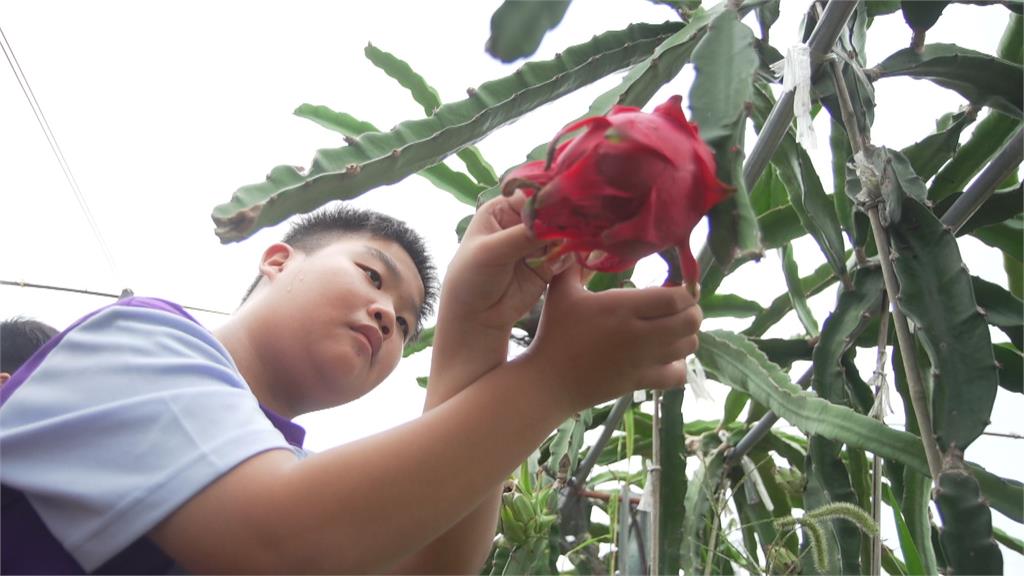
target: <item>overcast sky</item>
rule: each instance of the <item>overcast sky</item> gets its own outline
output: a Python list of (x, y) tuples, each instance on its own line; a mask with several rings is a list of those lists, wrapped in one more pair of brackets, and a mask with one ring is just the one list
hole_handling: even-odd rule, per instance
[[(0, 6), (0, 22), (110, 251), (111, 267), (10, 68), (0, 69), (0, 239), (5, 257), (0, 279), (112, 292), (125, 288), (189, 305), (230, 312), (257, 271), (258, 253), (282, 234), (284, 226), (266, 230), (239, 244), (221, 245), (213, 233), (209, 212), (240, 186), (260, 181), (275, 164), (308, 165), (316, 149), (343, 145), (341, 136), (290, 114), (300, 103), (323, 104), (386, 128), (423, 114), (406, 92), (367, 61), (361, 52), (368, 41), (406, 60), (449, 102), (464, 98), (466, 88), (511, 73), (516, 66), (499, 64), (483, 51), (496, 1), (177, 2), (5, 0)], [(311, 447), (322, 448), (414, 418), (423, 399), (414, 378), (428, 373), (428, 353), (409, 358), (379, 390), (352, 406), (304, 417)], [(454, 227), (470, 210), (417, 176), (360, 197), (356, 202), (406, 220), (425, 235), (442, 270), (456, 248)], [(922, 81), (889, 78), (876, 84), (878, 107), (873, 142), (898, 149), (929, 133), (938, 117), (965, 104), (960, 96)], [(521, 161), (528, 150), (584, 111), (596, 95), (617, 83), (617, 75), (541, 109), (482, 142), (480, 148), (499, 173)], [(557, 29), (547, 36), (535, 58), (546, 58), (593, 35), (635, 21), (660, 22), (674, 17), (669, 9), (641, 0), (576, 0)], [(0, 287), (0, 317), (27, 314), (61, 328), (109, 300), (29, 289)], [(951, 6), (929, 35), (929, 41), (946, 41), (993, 53), (1009, 14), (1003, 7)], [(786, 289), (774, 254), (728, 279), (722, 288), (766, 304)], [(869, 65), (909, 43), (909, 31), (898, 13), (879, 19), (870, 31)], [(1004, 457), (1016, 441), (983, 437), (969, 456), (997, 472), (1021, 479), (1022, 468)], [(960, 243), (972, 272), (1005, 285), (998, 254), (975, 241)], [(785, 53), (808, 1), (785, 0), (782, 20), (772, 28), (772, 43)], [(1000, 390), (994, 429), (1019, 432), (1020, 397)], [(806, 274), (824, 260), (807, 239), (796, 243), (801, 270)], [(718, 418), (722, 404), (697, 404), (687, 395), (687, 417)], [(814, 153), (821, 174), (828, 175), (827, 124), (817, 123), (822, 148)], [(653, 97), (652, 106), (674, 93), (688, 94), (688, 73)], [(830, 290), (811, 301), (822, 322), (835, 299)], [(656, 262), (641, 267), (640, 282), (660, 283), (660, 265)], [(801, 331), (793, 316), (771, 334), (786, 338)], [(222, 315), (196, 313), (210, 328), (219, 325)], [(746, 322), (707, 322), (705, 327), (743, 328)], [(692, 236), (695, 250), (704, 242), (703, 227)]]

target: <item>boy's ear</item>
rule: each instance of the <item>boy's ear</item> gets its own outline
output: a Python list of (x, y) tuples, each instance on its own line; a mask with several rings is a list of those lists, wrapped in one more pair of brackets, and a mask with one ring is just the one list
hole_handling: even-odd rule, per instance
[(264, 276), (271, 280), (275, 279), (284, 269), (297, 253), (295, 249), (289, 245), (285, 243), (278, 242), (271, 245), (266, 249), (262, 255), (260, 263), (260, 273)]

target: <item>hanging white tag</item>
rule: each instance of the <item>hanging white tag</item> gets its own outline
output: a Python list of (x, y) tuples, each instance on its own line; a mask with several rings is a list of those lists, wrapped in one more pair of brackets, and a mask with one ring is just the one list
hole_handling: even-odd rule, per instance
[(875, 387), (876, 393), (875, 400), (869, 412), (869, 416), (880, 420), (893, 412), (890, 400), (889, 386), (884, 372), (876, 372), (872, 377), (869, 386)]
[(809, 47), (804, 44), (798, 44), (790, 47), (784, 60), (783, 89), (787, 91), (794, 90), (793, 112), (797, 122), (797, 141), (806, 149), (813, 149), (817, 147), (816, 135), (813, 128), (813, 120), (810, 115), (811, 107), (810, 89), (811, 85), (811, 61)]
[(693, 391), (695, 397), (699, 400), (713, 401), (714, 400), (706, 385), (706, 375), (702, 365), (696, 356), (691, 356), (687, 362), (687, 388)]

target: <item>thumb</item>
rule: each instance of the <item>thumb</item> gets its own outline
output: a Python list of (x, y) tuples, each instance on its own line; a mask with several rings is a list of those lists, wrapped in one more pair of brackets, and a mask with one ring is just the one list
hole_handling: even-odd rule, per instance
[(571, 262), (565, 270), (553, 277), (549, 285), (547, 297), (548, 301), (556, 301), (561, 299), (570, 297), (575, 293), (584, 291), (583, 270), (573, 257)]
[(491, 261), (498, 263), (511, 263), (527, 257), (544, 247), (548, 242), (536, 238), (531, 230), (525, 224), (518, 224), (511, 227), (492, 234), (480, 240), (481, 248)]

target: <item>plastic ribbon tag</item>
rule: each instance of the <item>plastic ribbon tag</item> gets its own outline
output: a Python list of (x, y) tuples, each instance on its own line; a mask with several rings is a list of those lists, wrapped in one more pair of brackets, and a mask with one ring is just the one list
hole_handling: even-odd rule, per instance
[(876, 389), (876, 394), (874, 402), (869, 412), (869, 416), (880, 420), (889, 414), (894, 413), (890, 400), (889, 388), (886, 377), (884, 372), (878, 372), (876, 371), (868, 384)]
[(702, 365), (696, 356), (692, 356), (687, 363), (687, 388), (693, 391), (695, 398), (702, 400), (713, 401), (714, 399), (706, 385), (706, 375)]
[(810, 90), (811, 86), (811, 65), (810, 50), (806, 44), (798, 44), (790, 47), (784, 60), (783, 71), (783, 87), (785, 91), (794, 90), (793, 112), (797, 122), (797, 141), (806, 149), (814, 149), (817, 145), (816, 135), (813, 128), (813, 120), (810, 114), (811, 108)]

